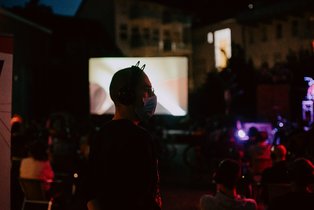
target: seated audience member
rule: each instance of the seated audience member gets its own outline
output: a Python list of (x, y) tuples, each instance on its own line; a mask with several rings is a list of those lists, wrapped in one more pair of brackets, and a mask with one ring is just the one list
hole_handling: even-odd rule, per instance
[(310, 160), (303, 158), (298, 158), (292, 163), (291, 170), (288, 171), (291, 177), (292, 191), (285, 194), (274, 198), (269, 202), (268, 210), (276, 210), (280, 209), (291, 210), (308, 210), (313, 209), (314, 195), (312, 187), (314, 182), (314, 166)]
[(231, 159), (226, 159), (221, 161), (216, 172), (214, 176), (215, 181), (217, 185), (217, 190), (215, 195), (211, 195), (207, 194), (203, 195), (200, 199), (200, 209), (203, 210), (257, 210), (257, 205), (255, 199), (245, 198), (238, 194), (236, 187), (241, 176), (241, 168), (240, 164), (236, 161)]
[(262, 174), (261, 181), (261, 197), (263, 202), (267, 204), (268, 202), (268, 188), (269, 184), (286, 184), (290, 183), (290, 180), (288, 174), (288, 163), (286, 159), (287, 151), (285, 146), (283, 145), (277, 145), (272, 148), (271, 156), (272, 160), (272, 166), (268, 168), (265, 169)]
[(43, 180), (47, 182), (47, 185), (45, 186), (45, 190), (49, 191), (50, 187), (50, 183), (54, 178), (54, 172), (50, 163), (50, 161), (48, 158), (48, 145), (40, 141), (35, 141), (29, 145), (29, 155), (21, 160), (20, 171), (20, 177), (22, 178), (37, 179)]

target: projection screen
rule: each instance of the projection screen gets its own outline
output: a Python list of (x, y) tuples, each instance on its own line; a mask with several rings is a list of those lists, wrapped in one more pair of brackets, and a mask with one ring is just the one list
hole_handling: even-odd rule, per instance
[(114, 73), (120, 69), (134, 65), (140, 60), (140, 68), (144, 63), (146, 66), (144, 70), (149, 77), (156, 94), (158, 102), (155, 115), (186, 116), (188, 109), (188, 61), (187, 57), (102, 57), (98, 58), (89, 58), (89, 73), (90, 113), (98, 115), (107, 114), (114, 114), (114, 106), (109, 94), (109, 84)]

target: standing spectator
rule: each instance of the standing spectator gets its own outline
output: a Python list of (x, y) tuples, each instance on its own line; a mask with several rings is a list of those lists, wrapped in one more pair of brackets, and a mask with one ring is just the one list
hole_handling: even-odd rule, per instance
[(288, 176), (288, 172), (289, 166), (288, 162), (286, 159), (287, 151), (285, 146), (280, 144), (275, 146), (274, 146), (271, 153), (272, 162), (272, 166), (268, 168), (265, 169), (262, 174), (261, 183), (261, 198), (263, 202), (263, 203), (268, 204), (268, 196), (269, 188), (269, 184), (286, 184), (290, 183), (290, 177)]
[(203, 195), (200, 200), (200, 209), (203, 210), (257, 210), (257, 204), (255, 200), (249, 198), (245, 198), (237, 193), (237, 185), (241, 177), (241, 168), (240, 164), (236, 161), (231, 159), (226, 159), (221, 161), (216, 172), (214, 176), (215, 181), (217, 185), (217, 190), (215, 195), (211, 195), (207, 194)]
[(123, 210), (127, 209), (146, 210), (161, 209), (161, 201), (158, 184), (158, 173), (157, 158), (152, 137), (148, 131), (138, 125), (139, 123), (146, 120), (153, 115), (157, 104), (157, 99), (152, 89), (151, 82), (143, 70), (144, 66), (140, 69), (137, 65), (122, 69), (115, 73), (111, 81), (110, 88), (110, 95), (115, 105), (115, 113), (112, 120), (102, 126), (91, 142), (89, 160), (89, 169), (90, 173), (87, 182), (88, 187), (87, 202), (88, 209), (98, 209)]
[(268, 168), (265, 169), (262, 174), (262, 184), (265, 183), (287, 183), (289, 182), (288, 171), (288, 163), (286, 159), (287, 151), (285, 146), (280, 144), (275, 146), (274, 147), (271, 152), (272, 166)]
[(276, 210), (280, 209), (291, 210), (312, 210), (313, 208), (314, 195), (312, 187), (314, 183), (314, 166), (310, 160), (305, 158), (298, 158), (292, 163), (292, 167), (290, 173), (292, 182), (292, 187), (291, 191), (283, 195), (276, 197), (270, 201), (269, 205), (268, 210)]

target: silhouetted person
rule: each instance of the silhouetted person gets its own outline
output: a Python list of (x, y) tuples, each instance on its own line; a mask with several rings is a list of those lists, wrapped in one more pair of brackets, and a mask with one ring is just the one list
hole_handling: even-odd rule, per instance
[(286, 159), (287, 151), (285, 146), (280, 144), (275, 146), (274, 146), (271, 153), (272, 162), (272, 166), (268, 168), (265, 169), (262, 174), (261, 183), (261, 193), (262, 201), (267, 204), (268, 202), (268, 185), (271, 184), (286, 184), (290, 183), (290, 178), (288, 174), (289, 166), (288, 162)]
[(243, 197), (237, 193), (237, 185), (241, 177), (241, 168), (240, 163), (236, 161), (231, 159), (226, 159), (221, 161), (215, 174), (214, 179), (217, 185), (217, 190), (215, 195), (211, 195), (207, 194), (203, 195), (200, 199), (200, 209), (203, 210), (256, 210), (257, 206), (256, 201), (253, 199)]
[(268, 136), (267, 132), (263, 131), (260, 131), (260, 133), (255, 141), (255, 143), (248, 148), (249, 159), (250, 163), (250, 169), (253, 176), (261, 176), (262, 172), (268, 167), (270, 167), (272, 163), (271, 160), (271, 146), (268, 141)]
[(257, 139), (258, 137), (259, 139), (260, 133), (256, 126), (251, 126), (248, 131), (248, 140), (244, 141), (243, 144), (244, 155), (243, 160), (245, 162), (249, 161), (250, 156), (249, 152), (249, 148), (256, 143)]
[[(21, 158), (23, 158), (27, 156), (27, 150), (26, 145), (27, 139), (25, 133), (25, 131), (22, 119), (18, 120), (12, 120), (11, 133), (11, 155), (13, 160), (21, 160)], [(11, 119), (15, 118), (19, 118), (17, 117), (14, 117)]]
[(54, 177), (54, 172), (49, 160), (48, 155), (48, 145), (47, 145), (43, 142), (39, 140), (36, 140), (30, 144), (29, 147), (29, 156), (24, 158), (21, 160), (20, 171), (20, 178), (39, 179), (44, 181), (48, 184), (45, 185), (45, 190), (48, 191), (50, 190), (50, 183), (53, 181)]
[(276, 197), (270, 201), (269, 205), (268, 210), (276, 210), (280, 209), (291, 210), (308, 210), (313, 209), (314, 201), (314, 195), (312, 186), (314, 182), (314, 167), (311, 161), (305, 158), (298, 158), (292, 163), (292, 167), (289, 172), (291, 176), (292, 191), (285, 194), (281, 196)]
[(289, 182), (288, 171), (288, 163), (286, 159), (287, 153), (286, 146), (280, 144), (275, 146), (274, 147), (271, 152), (272, 166), (268, 168), (265, 169), (262, 174), (262, 182), (269, 183), (285, 183)]
[(88, 201), (87, 205), (89, 209), (99, 209), (122, 210), (129, 209), (144, 210), (161, 209), (161, 201), (158, 184), (158, 168), (156, 155), (152, 137), (148, 131), (138, 125), (139, 123), (146, 120), (153, 115), (157, 104), (157, 100), (156, 96), (152, 90), (151, 82), (142, 69), (137, 65), (120, 70), (114, 74), (110, 86), (110, 95), (115, 105), (115, 112), (113, 119), (103, 125), (93, 139), (90, 148), (89, 164), (88, 195)]
[(313, 141), (314, 135), (314, 127), (312, 124), (309, 130), (300, 132), (291, 136), (287, 139), (287, 148), (289, 152), (290, 150), (291, 156), (292, 158), (305, 157), (311, 160), (312, 161), (314, 161), (314, 145)]

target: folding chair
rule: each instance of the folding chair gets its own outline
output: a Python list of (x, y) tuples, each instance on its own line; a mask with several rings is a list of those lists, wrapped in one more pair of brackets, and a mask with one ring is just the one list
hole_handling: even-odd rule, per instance
[(47, 210), (51, 210), (52, 205), (53, 201), (53, 198), (48, 196), (46, 192), (44, 186), (48, 183), (42, 180), (36, 179), (19, 178), (19, 182), (22, 190), (24, 194), (24, 198), (22, 208), (22, 210), (24, 210), (25, 206), (27, 203), (31, 204), (42, 205), (47, 205)]

